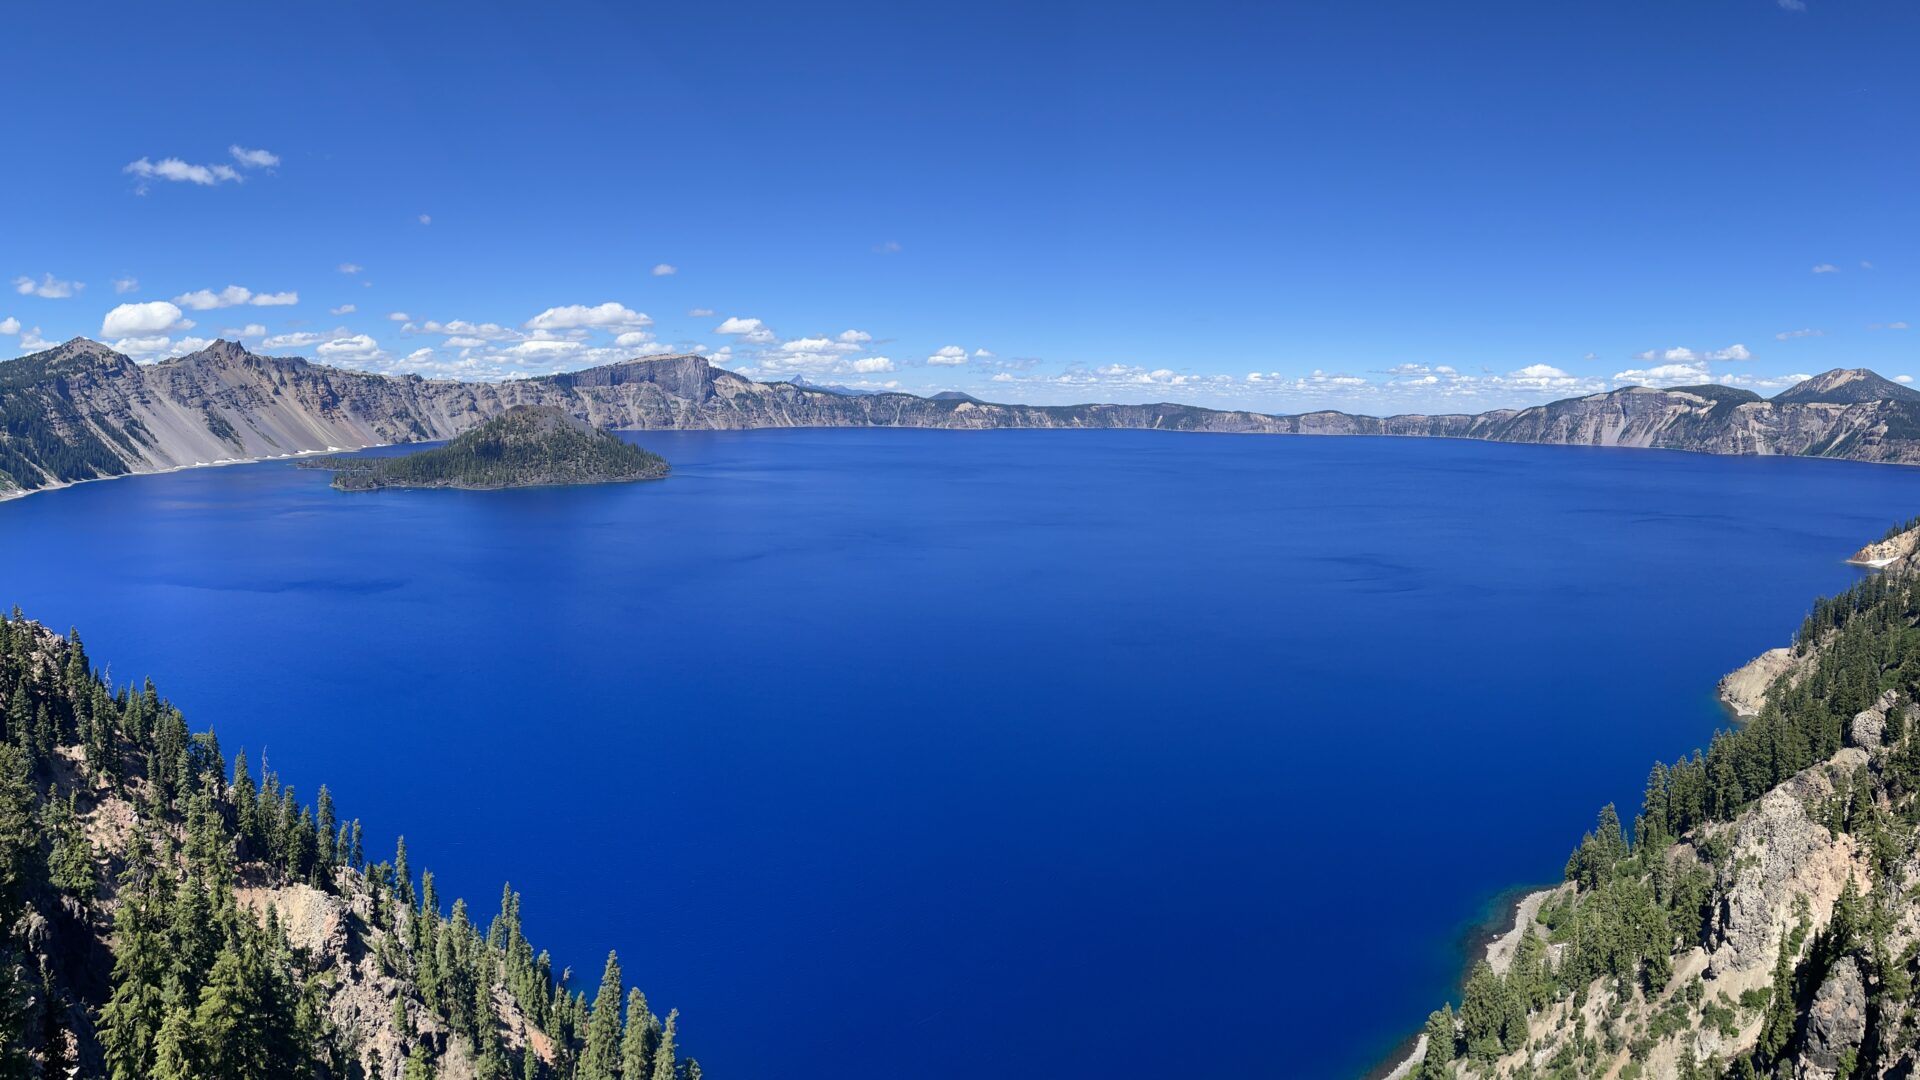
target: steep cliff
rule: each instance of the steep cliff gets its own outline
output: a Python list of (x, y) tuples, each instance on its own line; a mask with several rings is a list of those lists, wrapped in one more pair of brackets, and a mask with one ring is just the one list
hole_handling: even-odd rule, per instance
[(1414, 1059), (1400, 1073), (1421, 1079), (1508, 1077), (1791, 1077), (1803, 1080), (1911, 1076), (1920, 1064), (1920, 1010), (1913, 991), (1920, 967), (1920, 618), (1920, 532), (1905, 531), (1881, 543), (1899, 551), (1882, 574), (1815, 608), (1790, 649), (1774, 650), (1722, 684), (1749, 723), (1716, 737), (1706, 752), (1655, 767), (1630, 835), (1610, 805), (1568, 860), (1565, 884), (1520, 917), (1509, 962), (1475, 969), (1458, 1009), (1433, 1013)]
[(571, 373), (491, 384), (372, 374), (257, 354), (224, 340), (192, 355), (142, 366), (98, 343), (77, 339), (51, 350), (0, 364), (0, 495), (95, 478), (221, 462), (452, 438), (517, 405), (551, 407), (597, 427), (625, 429), (738, 429), (774, 427), (1115, 428), (1244, 433), (1458, 437), (1513, 442), (1664, 448), (1726, 454), (1787, 454), (1920, 464), (1920, 393), (1860, 370), (1831, 371), (1771, 400), (1726, 387), (1628, 388), (1528, 408), (1473, 414), (1362, 416), (1333, 411), (1275, 415), (1174, 404), (1035, 406), (983, 402), (964, 395), (850, 394), (788, 382), (759, 383), (690, 355), (637, 360)]

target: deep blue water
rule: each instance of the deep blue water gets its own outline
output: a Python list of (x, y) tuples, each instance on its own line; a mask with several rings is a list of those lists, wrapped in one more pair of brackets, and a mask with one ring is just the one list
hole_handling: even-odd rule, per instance
[(1408, 440), (1273, 438), (1114, 432), (815, 431), (644, 435), (676, 468), (663, 484), (493, 493), (330, 491), (326, 475), (273, 462), (93, 484), (0, 505), (0, 597), (57, 626), (77, 625), (118, 679), (151, 675), (188, 713), (310, 794), (325, 779), (383, 857), (402, 828), (414, 859), (489, 918), (503, 878), (523, 890), (531, 935), (593, 983), (610, 946), (658, 1007), (681, 1007), (684, 1038), (717, 1078), (1340, 1076), (1363, 1072), (1453, 990), (1462, 935), (1503, 888), (1551, 879), (1601, 802), (1634, 805), (1651, 760), (1699, 745), (1719, 722), (1714, 679), (1790, 634), (1813, 597), (1856, 580), (1843, 556), (1920, 507), (1920, 471), (1842, 463)]

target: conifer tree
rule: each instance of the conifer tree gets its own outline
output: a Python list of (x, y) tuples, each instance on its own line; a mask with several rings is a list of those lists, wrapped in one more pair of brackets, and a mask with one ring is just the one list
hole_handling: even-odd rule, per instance
[(675, 1074), (676, 1030), (678, 1010), (673, 1008), (665, 1019), (659, 1043), (654, 1053), (652, 1080), (676, 1080)]
[(621, 1063), (620, 1039), (621, 1035), (622, 979), (617, 955), (610, 951), (588, 1025), (586, 1043), (580, 1062), (578, 1080), (619, 1080)]

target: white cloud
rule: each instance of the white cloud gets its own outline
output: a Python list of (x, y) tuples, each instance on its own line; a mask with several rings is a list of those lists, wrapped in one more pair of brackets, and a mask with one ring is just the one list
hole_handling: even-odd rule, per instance
[(244, 287), (230, 285), (218, 293), (203, 289), (173, 298), (174, 302), (182, 307), (194, 310), (209, 310), (245, 304), (253, 297), (251, 291)]
[(385, 317), (390, 321), (399, 322), (403, 323), (409, 321), (411, 317), (407, 313), (399, 311), (391, 311)]
[(716, 313), (713, 309), (696, 307), (688, 310), (687, 315), (694, 318), (706, 318), (711, 317)]
[(112, 284), (116, 294), (125, 294), (135, 292), (139, 287), (139, 283), (136, 278), (129, 276), (115, 279)]
[(17, 318), (12, 317), (8, 317), (4, 319), (0, 319), (0, 335), (14, 335), (19, 333), (21, 329), (21, 325)]
[(269, 332), (263, 324), (251, 323), (241, 328), (229, 328), (222, 330), (222, 336), (237, 339), (252, 337), (264, 337)]
[(1829, 263), (1821, 263), (1812, 267), (1812, 273), (1819, 274), (1835, 273), (1839, 272), (1839, 268), (1833, 264)]
[(837, 340), (842, 343), (849, 344), (864, 344), (873, 341), (871, 333), (856, 329), (848, 329), (837, 335)]
[(1752, 353), (1742, 344), (1737, 343), (1723, 349), (1698, 352), (1686, 347), (1675, 347), (1662, 350), (1650, 350), (1635, 355), (1634, 359), (1649, 362), (1661, 361), (1678, 364), (1730, 361), (1743, 361), (1752, 359)]
[(313, 345), (328, 340), (331, 335), (309, 332), (296, 332), (269, 337), (261, 343), (263, 348), (292, 348)]
[(529, 330), (548, 331), (581, 328), (634, 328), (650, 326), (653, 320), (645, 314), (631, 310), (618, 303), (612, 301), (593, 306), (577, 305), (549, 308), (527, 321), (525, 325)]
[(1796, 330), (1785, 331), (1775, 334), (1776, 340), (1785, 341), (1794, 339), (1824, 336), (1825, 332), (1818, 329), (1804, 328)]
[(1874, 263), (1868, 260), (1861, 260), (1859, 264), (1861, 269), (1868, 270), (1872, 270), (1876, 268)]
[(615, 340), (615, 345), (624, 348), (633, 348), (645, 345), (652, 341), (652, 334), (643, 330), (637, 330), (620, 333)]
[(340, 360), (367, 360), (378, 359), (383, 355), (376, 340), (365, 334), (356, 334), (322, 342), (316, 350), (322, 358)]
[(976, 358), (992, 358), (996, 355), (990, 351), (983, 348), (976, 348), (972, 355)]
[(1912, 375), (1902, 375), (1894, 376), (1894, 381), (1904, 384), (1912, 383), (1914, 379)]
[(422, 213), (416, 216), (418, 223), (424, 226), (429, 226), (432, 222), (432, 217), (428, 214)]
[(958, 346), (950, 345), (942, 347), (929, 356), (926, 361), (929, 365), (942, 366), (955, 366), (965, 364), (967, 360), (966, 350)]
[(30, 352), (50, 348), (54, 343), (48, 341), (43, 338), (41, 328), (36, 326), (23, 332), (20, 341), (20, 347)]
[(756, 344), (770, 344), (776, 340), (775, 335), (757, 318), (730, 317), (724, 320), (714, 331), (718, 333), (738, 336), (742, 342)]
[(892, 359), (882, 356), (857, 359), (852, 362), (851, 369), (854, 373), (867, 374), (889, 372), (895, 371), (895, 365)]
[(1904, 321), (1895, 321), (1884, 324), (1873, 324), (1869, 325), (1868, 329), (1873, 330), (1904, 330), (1909, 328), (1909, 324)]
[[(175, 182), (186, 182), (204, 186), (210, 186), (228, 182), (240, 182), (244, 178), (233, 168), (224, 164), (201, 165), (188, 163), (178, 158), (168, 157), (155, 163), (145, 156), (123, 167), (123, 172), (137, 177), (144, 181), (157, 179)], [(144, 193), (145, 187), (143, 183), (138, 190)]]
[(525, 357), (545, 357), (562, 356), (578, 352), (585, 347), (579, 341), (550, 339), (531, 339), (506, 348), (502, 352)]
[(189, 328), (194, 324), (183, 319), (181, 308), (164, 300), (151, 302), (121, 304), (113, 309), (104, 317), (101, 331), (104, 337), (135, 337), (146, 335), (162, 334), (176, 328)]
[(358, 264), (350, 262), (343, 262), (336, 267), (340, 273), (348, 275), (356, 275), (363, 271), (364, 267)]
[(51, 299), (69, 298), (85, 287), (83, 283), (60, 280), (48, 272), (37, 282), (32, 278), (24, 276), (14, 279), (15, 293)]
[(193, 310), (211, 310), (247, 304), (255, 306), (289, 306), (298, 303), (298, 296), (296, 292), (266, 293), (255, 294), (245, 287), (229, 285), (217, 293), (207, 289), (199, 290), (173, 298), (175, 303)]
[(272, 168), (280, 165), (280, 157), (263, 149), (247, 149), (235, 144), (229, 146), (229, 153), (242, 168)]
[(329, 309), (329, 314), (336, 316), (355, 313), (357, 310), (356, 304), (348, 303), (337, 307)]
[(654, 276), (669, 276), (677, 273), (677, 267), (666, 263), (659, 263), (652, 268), (651, 273)]
[(1543, 363), (1537, 363), (1509, 373), (1505, 380), (1512, 385), (1529, 390), (1574, 391), (1582, 389), (1588, 380), (1571, 374), (1557, 367)]
[(114, 341), (111, 347), (116, 351), (129, 356), (139, 357), (151, 355), (166, 350), (171, 344), (171, 339), (166, 335), (160, 335), (125, 337)]
[(450, 348), (477, 348), (486, 346), (488, 343), (485, 339), (467, 336), (451, 336), (446, 339), (444, 345)]
[(899, 253), (902, 249), (902, 245), (898, 242), (893, 240), (889, 240), (880, 243), (873, 246), (873, 251), (878, 254), (888, 255)]
[(1614, 382), (1627, 383), (1659, 387), (1708, 383), (1712, 378), (1710, 371), (1701, 363), (1662, 363), (1647, 369), (1631, 369), (1614, 374)]

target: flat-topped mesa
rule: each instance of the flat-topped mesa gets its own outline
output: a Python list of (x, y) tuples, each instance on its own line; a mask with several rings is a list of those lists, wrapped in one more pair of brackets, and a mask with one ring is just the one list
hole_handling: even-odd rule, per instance
[(660, 385), (683, 397), (694, 398), (704, 397), (718, 372), (706, 358), (695, 354), (677, 354), (631, 360), (578, 371), (541, 377), (539, 381), (566, 388), (611, 387), (640, 382)]

